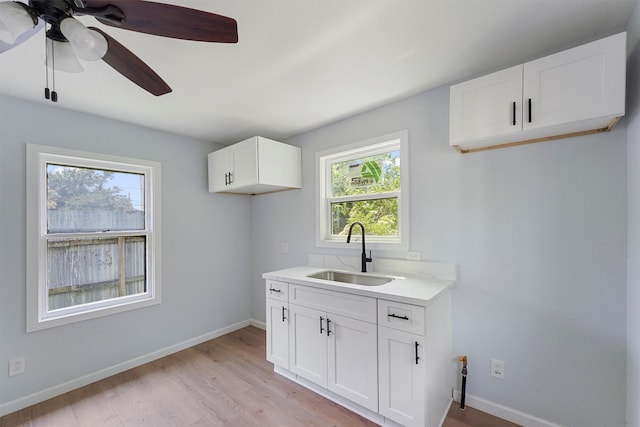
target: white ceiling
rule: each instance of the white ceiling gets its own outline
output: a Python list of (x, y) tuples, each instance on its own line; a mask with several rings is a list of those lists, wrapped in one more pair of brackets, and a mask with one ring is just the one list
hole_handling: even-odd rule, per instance
[(210, 141), (228, 144), (256, 135), (282, 139), (407, 96), (460, 79), (509, 66), (622, 30), (637, 0), (235, 0), (168, 0), (164, 2), (208, 11), (235, 18), (238, 22), (239, 44), (213, 44), (169, 39), (103, 26), (90, 17), (79, 17), (85, 24), (100, 27), (127, 47), (155, 70), (174, 90), (158, 98), (139, 88), (101, 61), (94, 63), (82, 62), (86, 70), (80, 74), (56, 73), (57, 104), (44, 100), (44, 31), (19, 46), (0, 55), (0, 93), (61, 108), (85, 112)]

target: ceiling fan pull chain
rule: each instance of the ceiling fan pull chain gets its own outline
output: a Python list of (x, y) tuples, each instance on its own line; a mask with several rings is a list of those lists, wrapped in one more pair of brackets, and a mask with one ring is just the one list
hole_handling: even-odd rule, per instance
[(51, 99), (53, 102), (57, 102), (58, 98), (56, 90), (55, 79), (55, 50), (53, 40), (52, 43), (52, 50), (51, 48), (52, 54), (52, 87), (53, 89), (51, 93)]
[(45, 38), (44, 36), (45, 44), (45, 66), (46, 82), (44, 94), (45, 94), (45, 99), (49, 100), (50, 99), (49, 78), (48, 55), (48, 40), (46, 36), (46, 25), (45, 27)]

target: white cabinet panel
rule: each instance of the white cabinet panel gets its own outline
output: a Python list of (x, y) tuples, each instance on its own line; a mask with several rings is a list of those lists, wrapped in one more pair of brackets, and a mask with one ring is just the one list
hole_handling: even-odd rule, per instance
[(360, 321), (329, 313), (328, 315), (330, 331), (328, 345), (328, 389), (352, 401), (373, 411), (377, 412), (378, 408), (377, 353), (377, 328), (375, 324)]
[(327, 384), (327, 348), (326, 325), (326, 314), (321, 311), (300, 306), (290, 303), (290, 327), (289, 331), (290, 353), (290, 371), (306, 379), (326, 388)]
[(517, 134), (521, 132), (522, 126), (522, 89), (523, 69), (522, 64), (514, 67), (494, 73), (450, 87), (450, 143), (453, 145), (467, 141), (481, 139), (497, 135)]
[(233, 157), (231, 167), (231, 174), (229, 188), (236, 189), (252, 185), (259, 182), (258, 167), (258, 163), (259, 147), (257, 142), (252, 138), (233, 145), (232, 153)]
[(413, 333), (421, 335), (425, 335), (425, 307), (393, 301), (378, 299), (378, 325)]
[(426, 373), (426, 364), (424, 352), (424, 337), (397, 330), (384, 327), (378, 327), (379, 381), (380, 390), (379, 399), (379, 413), (391, 419), (408, 427), (425, 427)]
[(328, 311), (343, 316), (374, 323), (376, 322), (376, 308), (377, 304), (375, 298), (323, 289), (307, 286), (292, 284), (290, 288), (290, 301), (293, 303), (316, 309)]
[(280, 300), (288, 303), (288, 283), (284, 282), (277, 281), (271, 280), (266, 280), (266, 296), (267, 298)]
[(288, 303), (277, 300), (267, 299), (267, 327), (266, 340), (267, 360), (282, 368), (289, 369), (289, 322)]
[[(524, 64), (524, 100), (527, 104), (526, 119), (522, 125), (525, 130), (602, 117), (624, 115), (626, 47), (626, 37), (623, 33)], [(528, 108), (531, 99), (531, 109)]]

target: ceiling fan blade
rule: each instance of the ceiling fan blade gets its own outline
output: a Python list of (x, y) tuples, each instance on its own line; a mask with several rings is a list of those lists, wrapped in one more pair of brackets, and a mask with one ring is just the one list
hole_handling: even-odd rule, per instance
[(13, 48), (19, 45), (32, 37), (44, 27), (44, 21), (39, 20), (38, 24), (17, 37), (16, 41), (12, 44), (10, 44), (0, 41), (0, 54)]
[(87, 7), (96, 8), (112, 5), (122, 10), (126, 16), (125, 22), (121, 25), (96, 17), (100, 22), (107, 25), (144, 33), (172, 38), (207, 42), (234, 43), (238, 42), (237, 22), (232, 18), (212, 13), (179, 6), (140, 0), (87, 0)]
[(107, 39), (108, 47), (107, 52), (102, 59), (109, 65), (125, 77), (145, 90), (156, 96), (164, 95), (173, 91), (162, 78), (156, 73), (145, 63), (133, 53), (113, 38), (101, 30), (95, 27), (88, 27), (89, 29), (97, 31)]

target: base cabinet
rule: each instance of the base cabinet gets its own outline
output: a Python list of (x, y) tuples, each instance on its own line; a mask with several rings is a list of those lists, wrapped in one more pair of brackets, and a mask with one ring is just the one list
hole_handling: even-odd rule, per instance
[(382, 425), (400, 425), (410, 427), (435, 427), (440, 425), (450, 404), (456, 364), (452, 362), (451, 347), (451, 321), (450, 292), (445, 292), (434, 301), (424, 306), (330, 290), (318, 287), (267, 280), (267, 359), (273, 363), (276, 371)]

